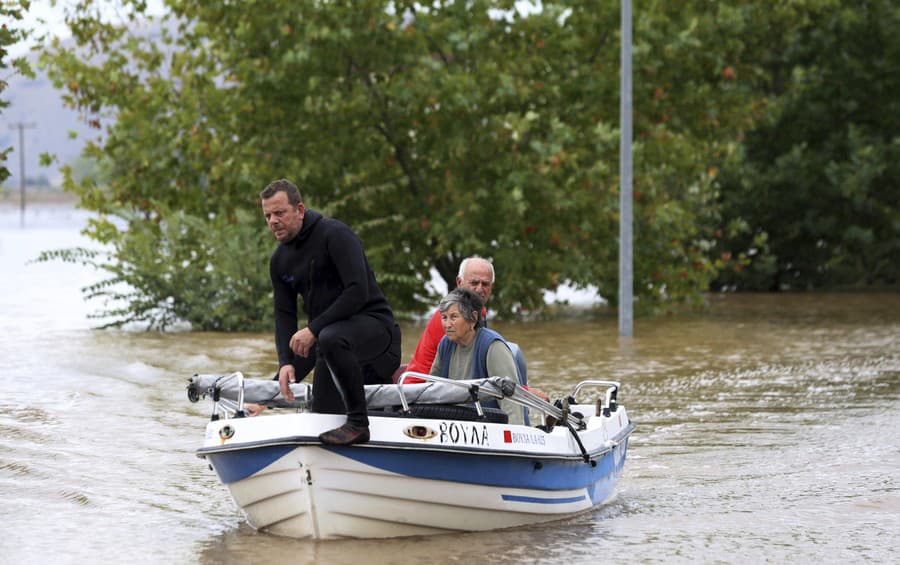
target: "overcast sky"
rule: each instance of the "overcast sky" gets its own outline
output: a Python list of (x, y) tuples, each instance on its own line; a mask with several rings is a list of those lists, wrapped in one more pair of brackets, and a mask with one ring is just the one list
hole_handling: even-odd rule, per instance
[[(66, 0), (58, 0), (55, 6), (51, 6), (51, 0), (32, 0), (31, 5), (23, 21), (15, 23), (17, 28), (36, 30), (37, 34), (48, 32), (52, 35), (64, 39), (70, 36), (68, 29), (64, 22), (65, 7), (72, 4)], [(33, 38), (28, 41), (15, 44), (8, 48), (10, 58), (24, 55), (34, 43)], [(148, 0), (148, 14), (163, 14), (163, 0)], [(120, 4), (115, 0), (107, 0), (101, 4), (111, 7)], [(110, 14), (115, 13), (110, 8)]]
[[(53, 35), (64, 39), (71, 36), (64, 22), (65, 7), (71, 5), (72, 0), (57, 0), (56, 5), (51, 8), (51, 0), (32, 0), (30, 8), (23, 22), (19, 22), (16, 26), (27, 29), (35, 29), (39, 32), (49, 31)], [(515, 9), (522, 14), (527, 14), (541, 11), (540, 0), (517, 0)], [(16, 57), (25, 53), (34, 43), (33, 39), (26, 42), (21, 42), (8, 48), (10, 57)], [(157, 15), (164, 13), (163, 0), (147, 0), (147, 13)], [(120, 4), (119, 0), (103, 0), (100, 5), (111, 7)], [(495, 16), (502, 17), (503, 12), (495, 11)], [(114, 14), (113, 9), (109, 8), (109, 14)]]

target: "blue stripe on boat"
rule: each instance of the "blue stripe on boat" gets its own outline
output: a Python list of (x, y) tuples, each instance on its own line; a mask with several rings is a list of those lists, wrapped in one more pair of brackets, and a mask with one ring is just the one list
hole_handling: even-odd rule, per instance
[(572, 497), (550, 498), (543, 498), (527, 496), (509, 495), (505, 494), (501, 496), (504, 501), (525, 502), (543, 504), (562, 504), (574, 502), (579, 502), (585, 499), (585, 495)]
[[(548, 490), (574, 490), (588, 487), (592, 500), (597, 496), (605, 496), (606, 488), (597, 488), (597, 483), (608, 477), (612, 479), (621, 469), (624, 456), (616, 466), (615, 451), (626, 448), (624, 442), (615, 450), (607, 453), (596, 460), (596, 466), (577, 460), (560, 461), (536, 458), (507, 457), (500, 454), (482, 455), (427, 451), (375, 449), (354, 447), (322, 447), (343, 456), (373, 467), (406, 476), (412, 477), (461, 483), (514, 488)], [(540, 468), (535, 464), (540, 461)]]
[[(366, 465), (405, 476), (470, 484), (551, 491), (586, 488), (593, 504), (599, 503), (608, 496), (624, 463), (627, 441), (599, 458), (596, 467), (577, 460), (558, 461), (535, 458), (505, 457), (499, 454), (485, 455), (445, 452), (385, 449), (380, 448), (319, 446), (323, 448)], [(260, 446), (244, 450), (206, 454), (222, 482), (226, 484), (249, 477), (291, 452), (297, 445)], [(540, 469), (534, 464), (541, 461)]]
[(206, 456), (212, 464), (222, 483), (226, 484), (246, 478), (265, 468), (293, 450), (297, 446), (291, 445), (276, 445), (239, 451), (210, 454)]

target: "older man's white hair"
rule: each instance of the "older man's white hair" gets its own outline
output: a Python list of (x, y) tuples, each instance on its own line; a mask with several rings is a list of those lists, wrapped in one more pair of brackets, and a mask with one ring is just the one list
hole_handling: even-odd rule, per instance
[(495, 279), (495, 273), (494, 268), (491, 262), (484, 258), (477, 256), (472, 256), (466, 258), (462, 260), (459, 267), (458, 276), (461, 280), (465, 278), (465, 273), (468, 263), (473, 260), (478, 260), (483, 261), (487, 264), (490, 269), (491, 275), (491, 283), (493, 283)]

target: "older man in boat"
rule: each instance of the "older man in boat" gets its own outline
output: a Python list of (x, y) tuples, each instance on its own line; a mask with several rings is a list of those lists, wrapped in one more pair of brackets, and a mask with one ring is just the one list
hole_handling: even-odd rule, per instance
[[(438, 309), (445, 335), (438, 344), (436, 355), (429, 374), (458, 380), (487, 378), (493, 376), (504, 376), (518, 381), (518, 371), (515, 359), (509, 345), (499, 333), (484, 327), (480, 323), (483, 313), (483, 301), (477, 293), (464, 288), (458, 288), (451, 292), (441, 300)], [(511, 401), (500, 399), (499, 406), (509, 417), (509, 422), (513, 424), (524, 424), (526, 415), (523, 407)]]
[[(475, 292), (481, 299), (485, 307), (490, 297), (495, 281), (495, 273), (492, 263), (485, 259), (477, 256), (465, 258), (460, 264), (456, 282), (457, 288), (463, 288)], [(420, 338), (406, 370), (421, 373), (428, 373), (432, 366), (440, 340), (445, 336), (442, 323), (440, 309), (434, 312)], [(479, 320), (480, 326), (486, 326), (486, 310), (482, 309)]]

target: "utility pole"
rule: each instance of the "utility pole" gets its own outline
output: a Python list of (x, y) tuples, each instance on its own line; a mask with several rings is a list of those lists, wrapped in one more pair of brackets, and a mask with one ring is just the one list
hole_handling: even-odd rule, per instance
[(633, 336), (633, 274), (632, 185), (633, 181), (632, 154), (632, 19), (631, 0), (621, 0), (621, 70), (620, 93), (620, 232), (619, 249), (619, 336), (629, 337)]
[(31, 123), (17, 122), (19, 123), (9, 125), (10, 129), (18, 129), (19, 135), (20, 178), (20, 227), (24, 228), (25, 222), (26, 189), (25, 168), (25, 157), (24, 134), (24, 130), (36, 127), (36, 123)]

